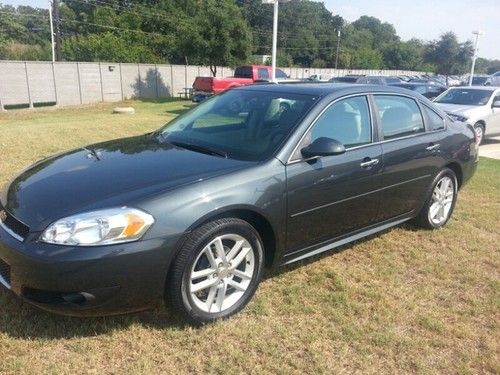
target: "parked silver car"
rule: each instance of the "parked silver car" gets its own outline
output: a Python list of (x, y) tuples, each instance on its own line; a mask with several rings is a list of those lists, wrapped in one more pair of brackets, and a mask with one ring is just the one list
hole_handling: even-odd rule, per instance
[(487, 85), (496, 86), (500, 86), (500, 71), (497, 72), (491, 75), (486, 84)]
[(450, 88), (435, 99), (434, 102), (454, 120), (468, 123), (474, 126), (478, 143), (480, 144), (485, 136), (489, 136), (500, 135), (500, 87), (477, 87), (464, 87)]

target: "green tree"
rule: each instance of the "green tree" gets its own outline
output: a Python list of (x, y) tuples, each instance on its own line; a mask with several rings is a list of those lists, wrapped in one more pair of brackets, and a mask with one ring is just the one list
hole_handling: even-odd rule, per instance
[(85, 36), (75, 36), (65, 39), (63, 45), (63, 55), (67, 60), (74, 61), (97, 61), (118, 62), (141, 63), (161, 63), (162, 59), (154, 54), (152, 50), (141, 44), (132, 42), (134, 39), (134, 35), (123, 34), (120, 36), (109, 32), (100, 34), (92, 34)]
[(424, 45), (419, 39), (412, 39), (406, 42), (395, 42), (391, 44), (387, 44), (382, 50), (384, 62), (384, 67), (388, 69), (417, 70), (422, 70), (424, 66), (424, 61), (423, 57), (424, 51)]
[(448, 75), (461, 74), (465, 73), (470, 63), (470, 60), (473, 54), (472, 42), (468, 41), (464, 43), (459, 43), (456, 35), (452, 32), (448, 32), (440, 36), (439, 40), (432, 41), (426, 46), (424, 55), (427, 62), (434, 64), (436, 69), (436, 73), (445, 75), (448, 82)]
[(183, 25), (178, 37), (178, 45), (179, 51), (193, 62), (209, 66), (214, 77), (217, 72), (217, 66), (227, 65), (232, 66), (243, 63), (250, 57), (252, 50), (252, 37), (248, 25), (242, 16), (241, 11), (232, 0), (207, 0), (193, 5), (196, 9), (191, 25)]

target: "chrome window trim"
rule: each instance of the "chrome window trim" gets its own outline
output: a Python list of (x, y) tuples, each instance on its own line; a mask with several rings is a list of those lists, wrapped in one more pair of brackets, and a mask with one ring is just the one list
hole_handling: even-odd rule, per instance
[(308, 161), (319, 158), (317, 157), (305, 159), (303, 158), (291, 160), (298, 148), (307, 134), (317, 121), (329, 107), (341, 100), (357, 96), (365, 96), (368, 101), (368, 105), (370, 114), (372, 142), (368, 144), (347, 148), (346, 147), (346, 152), (364, 147), (381, 144), (394, 141), (401, 140), (418, 136), (422, 136), (428, 134), (445, 131), (446, 129), (446, 122), (445, 125), (445, 129), (442, 129), (430, 131), (427, 130), (424, 122), (424, 132), (402, 137), (374, 142), (373, 141), (374, 132), (373, 109), (368, 98), (369, 95), (383, 95), (402, 96), (414, 100), (419, 108), (423, 120), (425, 122), (424, 117), (419, 105), (421, 101), (411, 95), (400, 93), (379, 91), (381, 92), (365, 92), (352, 94), (338, 98), (333, 101), (319, 113), (306, 130), (292, 151), (286, 163), (286, 165), (294, 164), (300, 162)]
[(357, 94), (352, 94), (338, 98), (333, 101), (326, 106), (314, 119), (303, 134), (292, 151), (286, 163), (286, 165), (292, 164), (303, 161), (307, 161), (314, 160), (320, 157), (314, 157), (305, 159), (303, 158), (291, 160), (294, 155), (304, 139), (311, 129), (317, 122), (320, 117), (332, 106), (338, 102), (342, 100), (360, 96), (364, 96), (366, 100), (368, 108), (370, 121), (371, 133), (371, 139), (370, 143), (363, 145), (347, 148), (346, 147), (346, 152), (347, 151), (367, 146), (374, 144), (373, 140), (374, 134), (374, 125), (372, 109), (370, 103), (368, 96), (371, 93), (355, 93)]

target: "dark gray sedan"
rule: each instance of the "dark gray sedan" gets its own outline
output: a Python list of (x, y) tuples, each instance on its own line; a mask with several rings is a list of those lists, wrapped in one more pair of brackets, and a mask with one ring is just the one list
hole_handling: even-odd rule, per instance
[(0, 284), (29, 302), (47, 310), (70, 315), (101, 315), (141, 310), (162, 299), (182, 317), (193, 323), (208, 322), (235, 314), (248, 303), (257, 289), (264, 267), (274, 268), (302, 260), (410, 220), (425, 228), (436, 229), (446, 224), (452, 214), (459, 189), (473, 176), (478, 160), (478, 150), (472, 126), (452, 121), (424, 97), (407, 90), (389, 87), (334, 84), (263, 84), (234, 89), (214, 97), (174, 120), (154, 133), (92, 145), (43, 160), (15, 177), (0, 196)]

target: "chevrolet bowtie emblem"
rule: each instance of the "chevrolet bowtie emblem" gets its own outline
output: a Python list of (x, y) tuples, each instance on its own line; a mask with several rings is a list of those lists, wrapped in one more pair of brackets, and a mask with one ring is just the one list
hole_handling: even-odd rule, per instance
[(7, 212), (5, 210), (1, 210), (0, 213), (0, 221), (3, 222), (7, 219)]

